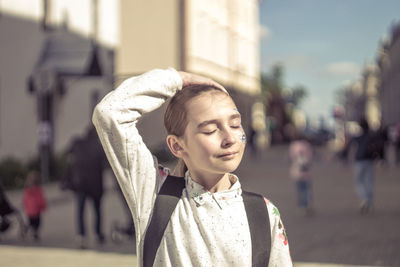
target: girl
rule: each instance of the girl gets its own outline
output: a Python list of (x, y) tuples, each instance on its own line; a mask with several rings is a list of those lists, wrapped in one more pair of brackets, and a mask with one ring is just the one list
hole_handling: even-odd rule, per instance
[(289, 149), (289, 154), (291, 162), (290, 173), (291, 178), (295, 181), (297, 194), (298, 206), (304, 211), (305, 215), (309, 216), (313, 215), (312, 200), (312, 183), (311, 172), (313, 156), (313, 150), (312, 146), (306, 139), (302, 138), (298, 138), (290, 144)]
[(32, 232), (32, 237), (33, 235), (34, 240), (39, 240), (39, 232), (41, 220), (41, 215), (46, 208), (46, 201), (42, 190), (40, 184), (40, 174), (36, 171), (30, 171), (27, 176), (23, 197), (23, 201), (25, 212), (29, 220), (29, 227)]
[[(131, 210), (136, 229), (137, 251), (140, 266), (148, 266), (143, 261), (146, 232), (153, 216), (153, 207), (160, 189), (171, 171), (160, 166), (145, 145), (136, 127), (137, 122), (143, 114), (154, 110), (163, 104), (167, 98), (172, 97), (165, 112), (164, 123), (168, 134), (166, 141), (170, 150), (180, 160), (176, 175), (183, 177), (185, 185), (179, 200), (170, 218), (155, 255), (154, 266), (252, 266), (252, 243), (249, 224), (244, 205), (239, 178), (232, 173), (238, 166), (242, 158), (245, 146), (245, 136), (241, 124), (241, 117), (232, 99), (222, 86), (209, 79), (170, 68), (166, 70), (152, 70), (140, 76), (128, 79), (115, 90), (109, 93), (96, 107), (93, 116), (93, 120), (108, 158)], [(271, 236), (271, 243), (269, 258), (269, 266), (292, 266), (286, 235), (277, 209), (266, 199)]]

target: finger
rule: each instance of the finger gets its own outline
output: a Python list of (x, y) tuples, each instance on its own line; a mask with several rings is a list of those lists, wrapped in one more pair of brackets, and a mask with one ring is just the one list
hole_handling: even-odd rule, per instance
[(223, 91), (229, 95), (229, 94), (225, 88), (221, 85), (218, 83), (214, 81), (213, 82), (214, 86), (218, 88)]
[(225, 88), (221, 85), (215, 81), (209, 78), (198, 75), (180, 71), (179, 73), (182, 79), (183, 83), (183, 88), (188, 86), (195, 85), (206, 85), (218, 88), (219, 89), (228, 94), (229, 94)]

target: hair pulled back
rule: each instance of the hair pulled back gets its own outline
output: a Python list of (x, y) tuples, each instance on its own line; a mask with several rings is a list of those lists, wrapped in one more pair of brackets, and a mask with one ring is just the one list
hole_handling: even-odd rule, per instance
[[(201, 95), (203, 93), (212, 91), (219, 92), (226, 94), (223, 90), (215, 86), (209, 85), (191, 85), (193, 86), (188, 86), (177, 92), (170, 100), (164, 115), (164, 125), (168, 135), (174, 135), (178, 137), (182, 137), (183, 136), (188, 123), (187, 118), (187, 110), (186, 103), (190, 100), (197, 96)], [(182, 159), (179, 159), (178, 163), (175, 169), (178, 176), (184, 176), (185, 172), (187, 171), (187, 167)]]

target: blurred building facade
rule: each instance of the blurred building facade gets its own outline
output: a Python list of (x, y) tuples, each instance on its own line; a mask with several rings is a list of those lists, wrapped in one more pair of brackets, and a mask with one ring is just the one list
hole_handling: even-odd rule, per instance
[(377, 130), (381, 127), (385, 127), (389, 125), (393, 125), (400, 122), (400, 105), (397, 103), (400, 98), (400, 21), (392, 25), (390, 34), (388, 38), (384, 38), (380, 43), (377, 50), (376, 64), (366, 64), (362, 72), (361, 80), (344, 87), (341, 93), (341, 101), (345, 112), (344, 121), (358, 121), (361, 117), (365, 117), (373, 130)]
[[(134, 74), (140, 73), (153, 68), (163, 68), (172, 67), (176, 69), (192, 72), (212, 78), (219, 82), (229, 90), (244, 118), (244, 129), (249, 130), (251, 123), (251, 107), (260, 91), (259, 64), (259, 35), (258, 0), (179, 0), (148, 1), (134, 0), (121, 0), (121, 18), (120, 23), (121, 41), (116, 56), (116, 68), (117, 78), (121, 80)], [(142, 121), (139, 125), (142, 131), (149, 133), (143, 136), (149, 146), (156, 146), (164, 132), (161, 119), (162, 111), (150, 114), (151, 119)]]
[(155, 67), (171, 67), (208, 76), (227, 86), (248, 94), (258, 94), (260, 90), (259, 67), (259, 39), (258, 0), (175, 0), (153, 1), (129, 0), (121, 0), (121, 42), (118, 48), (116, 70), (118, 75), (129, 75), (142, 72)]
[(365, 115), (365, 93), (362, 86), (363, 82), (358, 80), (357, 82), (349, 84), (344, 89), (343, 94), (344, 92), (343, 98), (344, 116), (345, 121), (358, 121), (361, 117)]
[(366, 118), (372, 130), (377, 130), (381, 124), (381, 104), (379, 99), (378, 88), (379, 70), (377, 66), (373, 64), (367, 64), (362, 71), (362, 76), (360, 80), (347, 86), (345, 89), (343, 98), (344, 102), (343, 104), (345, 112), (344, 117), (345, 121), (356, 122), (362, 118)]
[[(115, 42), (109, 38), (115, 36), (115, 29), (104, 28), (104, 23), (97, 24), (106, 4), (98, 5), (97, 1), (20, 0), (18, 1), (0, 1), (0, 30), (1, 36), (0, 59), (0, 158), (11, 157), (26, 160), (50, 150), (56, 153), (64, 150), (73, 136), (82, 134), (90, 123), (93, 106), (110, 88), (110, 79), (113, 75), (114, 49)], [(109, 19), (106, 15), (102, 20)]]
[(381, 124), (381, 105), (379, 100), (378, 87), (379, 71), (378, 67), (374, 64), (369, 64), (364, 68), (363, 75), (363, 96), (365, 103), (364, 102), (365, 112), (365, 117), (370, 125), (371, 129), (376, 130), (380, 128)]
[(385, 125), (400, 123), (400, 106), (398, 102), (400, 98), (400, 22), (398, 22), (392, 26), (389, 38), (382, 41), (378, 49), (377, 58), (377, 62), (380, 71), (378, 87), (380, 104), (382, 111), (382, 120)]
[[(39, 142), (50, 142), (55, 152), (62, 151), (74, 135), (81, 134), (89, 123), (93, 106), (98, 100), (125, 78), (142, 73), (150, 69), (171, 67), (211, 77), (225, 86), (231, 93), (244, 117), (244, 126), (247, 131), (251, 122), (251, 107), (260, 91), (259, 66), (259, 41), (258, 0), (166, 0), (150, 1), (128, 0), (17, 0), (19, 1), (0, 1), (0, 32), (2, 36), (0, 51), (1, 56), (0, 67), (0, 159), (7, 156), (23, 158), (32, 157), (37, 153)], [(152, 148), (164, 143), (164, 133), (161, 109), (140, 122), (138, 126), (147, 144)], [(48, 109), (47, 115), (43, 115), (43, 105)]]

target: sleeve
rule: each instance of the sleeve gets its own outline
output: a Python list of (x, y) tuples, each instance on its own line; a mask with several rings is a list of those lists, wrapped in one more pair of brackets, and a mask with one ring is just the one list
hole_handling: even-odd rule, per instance
[(290, 253), (288, 241), (286, 231), (282, 222), (279, 211), (276, 206), (273, 205), (269, 200), (265, 199), (267, 206), (269, 214), (270, 223), (271, 231), (271, 251), (270, 256), (269, 267), (292, 267), (293, 265)]
[(133, 216), (139, 240), (144, 232), (151, 212), (158, 188), (158, 182), (159, 176), (157, 162), (144, 143), (136, 127), (137, 122), (143, 114), (153, 111), (159, 107), (170, 97), (182, 88), (182, 79), (176, 70), (170, 68), (166, 70), (153, 70), (139, 76), (130, 78), (125, 81), (116, 89), (107, 94), (95, 108), (92, 119), (107, 157), (121, 188)]

